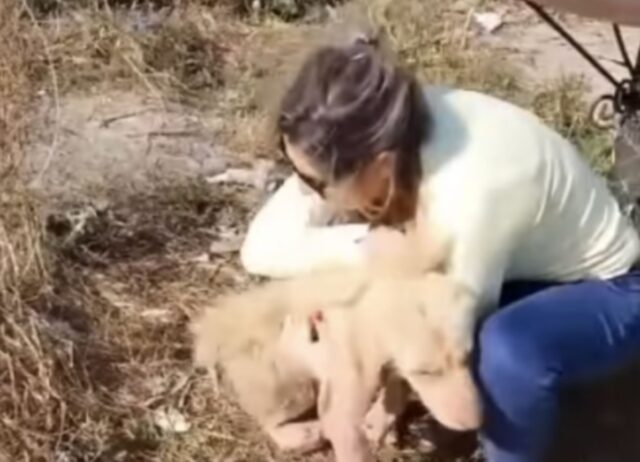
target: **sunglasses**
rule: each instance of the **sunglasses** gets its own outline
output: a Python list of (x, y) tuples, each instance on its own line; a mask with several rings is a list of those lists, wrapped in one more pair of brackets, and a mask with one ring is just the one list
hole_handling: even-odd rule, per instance
[[(281, 153), (297, 176), (310, 188), (314, 191), (325, 200), (328, 186), (328, 182), (309, 176), (300, 171), (287, 154), (286, 146), (283, 138), (280, 138), (279, 147)], [(393, 194), (393, 188), (391, 188), (384, 198), (378, 198), (358, 210), (358, 214), (369, 221), (374, 222), (381, 219), (388, 210)]]
[(281, 136), (279, 144), (279, 148), (283, 156), (289, 164), (297, 176), (310, 188), (317, 193), (323, 198), (325, 197), (327, 186), (328, 185), (326, 181), (320, 180), (307, 175), (302, 172), (298, 169), (293, 161), (289, 158), (283, 138)]

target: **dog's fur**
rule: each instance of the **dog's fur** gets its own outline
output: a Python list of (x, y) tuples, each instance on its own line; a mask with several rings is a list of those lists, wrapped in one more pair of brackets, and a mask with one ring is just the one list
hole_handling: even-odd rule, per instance
[[(479, 413), (475, 392), (466, 365), (466, 350), (457, 351), (454, 337), (460, 326), (453, 326), (451, 313), (461, 310), (470, 299), (467, 292), (431, 269), (436, 259), (424, 259), (425, 249), (409, 232), (407, 236), (407, 250), (394, 261), (387, 259), (369, 268), (319, 272), (283, 281), (272, 281), (244, 293), (225, 296), (193, 322), (196, 363), (210, 369), (215, 380), (221, 375), (229, 384), (241, 406), (259, 422), (281, 449), (311, 450), (320, 447), (326, 438), (332, 443), (339, 461), (368, 460), (369, 454), (365, 438), (381, 440), (403, 407), (406, 393), (398, 378), (406, 379), (435, 417), (452, 427), (465, 428), (477, 425)], [(317, 407), (318, 418), (304, 421), (301, 417)], [(372, 407), (376, 394), (380, 397)]]
[(461, 309), (472, 300), (471, 295), (442, 274), (431, 273), (412, 277), (379, 276), (353, 285), (354, 291), (344, 304), (329, 304), (306, 317), (293, 313), (283, 332), (284, 350), (289, 352), (295, 363), (305, 365), (319, 383), (318, 410), (323, 434), (332, 444), (338, 461), (351, 462), (372, 460), (362, 427), (376, 395), (384, 385), (384, 371), (406, 380), (435, 418), (450, 428), (462, 430), (477, 428), (480, 420), (479, 401), (467, 362), (466, 350), (458, 349), (454, 334), (458, 328), (449, 324), (449, 311)]

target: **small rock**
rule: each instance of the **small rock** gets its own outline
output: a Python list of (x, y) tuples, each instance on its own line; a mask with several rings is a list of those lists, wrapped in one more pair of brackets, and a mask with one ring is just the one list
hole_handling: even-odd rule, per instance
[(55, 453), (55, 462), (71, 462), (72, 458), (70, 454), (66, 451), (59, 451)]
[(210, 258), (208, 253), (203, 253), (201, 254), (196, 256), (191, 259), (190, 261), (194, 263), (208, 263), (210, 262)]
[(242, 239), (238, 237), (238, 238), (226, 240), (212, 242), (209, 249), (209, 255), (221, 255), (233, 253), (237, 252), (241, 249), (242, 245)]
[(259, 179), (257, 173), (251, 169), (235, 168), (230, 168), (221, 173), (208, 178), (207, 177), (207, 182), (211, 184), (232, 183), (238, 183), (250, 185), (254, 185), (259, 182)]
[(160, 409), (154, 412), (154, 423), (163, 431), (175, 433), (185, 433), (191, 428), (191, 424), (186, 419), (179, 411), (173, 408), (166, 409)]
[(97, 213), (103, 213), (107, 211), (109, 209), (111, 205), (109, 200), (105, 198), (99, 198), (94, 201), (93, 206)]
[(203, 160), (201, 168), (203, 176), (209, 177), (213, 176), (225, 171), (227, 167), (227, 163), (222, 157), (215, 155), (211, 155)]
[(487, 12), (483, 13), (474, 13), (473, 17), (476, 22), (482, 27), (485, 32), (490, 33), (494, 32), (504, 25), (504, 21), (502, 15), (492, 12)]
[(236, 183), (252, 186), (258, 189), (265, 189), (268, 183), (271, 171), (273, 167), (273, 161), (258, 160), (253, 168), (229, 168), (225, 171), (219, 174), (213, 176), (206, 179), (208, 183), (213, 184)]

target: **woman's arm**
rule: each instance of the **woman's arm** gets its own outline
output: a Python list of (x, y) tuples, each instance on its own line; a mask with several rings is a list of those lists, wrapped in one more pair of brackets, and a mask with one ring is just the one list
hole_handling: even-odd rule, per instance
[(543, 6), (548, 6), (572, 12), (577, 14), (632, 26), (636, 26), (640, 25), (640, 1), (636, 0), (535, 0), (535, 2)]
[(466, 302), (447, 317), (447, 329), (454, 337), (451, 341), (459, 348), (470, 350), (473, 343), (473, 332), (478, 321), (488, 312), (496, 308), (514, 251), (521, 245), (525, 233), (534, 225), (539, 199), (539, 191), (534, 181), (523, 181), (515, 176), (488, 173), (467, 179), (468, 188), (451, 189), (442, 203), (431, 204), (431, 210), (448, 222), (450, 248), (446, 271), (451, 278), (471, 292)]
[(350, 224), (327, 226), (332, 216), (331, 211), (318, 195), (306, 189), (296, 175), (289, 177), (285, 182), (267, 202), (251, 222), (241, 252), (241, 262), (248, 272), (259, 275), (273, 277), (288, 277), (305, 272), (333, 267), (358, 265), (365, 260), (365, 253), (360, 241), (368, 232), (368, 224)]

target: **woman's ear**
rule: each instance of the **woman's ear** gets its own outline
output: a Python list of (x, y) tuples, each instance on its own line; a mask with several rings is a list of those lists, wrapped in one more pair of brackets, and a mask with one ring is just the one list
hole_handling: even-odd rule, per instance
[(363, 211), (372, 210), (376, 210), (384, 208), (391, 197), (393, 186), (394, 175), (395, 155), (391, 152), (385, 151), (380, 153), (371, 161), (365, 164), (356, 176), (356, 193), (358, 197), (358, 202)]
[(383, 186), (388, 187), (394, 174), (395, 160), (395, 155), (390, 151), (383, 151), (377, 155), (373, 161), (367, 163), (363, 168), (359, 175), (359, 179), (363, 188), (372, 190)]
[(397, 155), (395, 151), (383, 151), (374, 158), (368, 165), (364, 166), (357, 180), (359, 200), (362, 213), (375, 225), (383, 225), (395, 227), (415, 218), (416, 204), (417, 198), (413, 191), (409, 191), (406, 185), (398, 183), (396, 177), (397, 171), (396, 167)]

